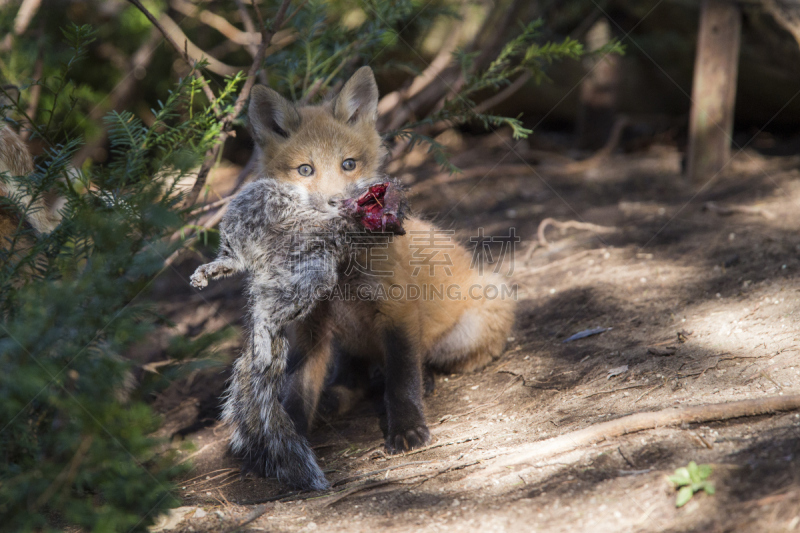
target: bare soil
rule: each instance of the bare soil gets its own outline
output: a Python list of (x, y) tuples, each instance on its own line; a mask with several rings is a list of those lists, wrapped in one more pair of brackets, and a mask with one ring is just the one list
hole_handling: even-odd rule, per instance
[[(225, 367), (200, 370), (173, 382), (154, 402), (165, 417), (164, 435), (193, 442), (192, 470), (179, 482), (186, 512), (174, 531), (360, 531), (789, 531), (800, 526), (800, 413), (793, 412), (681, 427), (666, 427), (615, 438), (539, 463), (487, 474), (492, 462), (532, 443), (636, 412), (800, 393), (800, 159), (766, 158), (751, 150), (740, 151), (724, 171), (701, 185), (687, 184), (680, 175), (681, 153), (667, 144), (578, 166), (554, 142), (516, 142), (500, 135), (491, 139), (448, 138), (463, 173), (449, 176), (414, 152), (392, 170), (410, 185), (415, 209), (450, 229), (465, 243), (483, 227), (486, 235), (508, 235), (512, 226), (521, 240), (510, 263), (519, 301), (517, 323), (504, 355), (478, 374), (439, 375), (425, 406), (434, 445), (408, 455), (386, 456), (376, 402), (365, 400), (346, 416), (322, 419), (310, 439), (334, 488), (324, 493), (291, 494), (274, 480), (240, 476), (237, 460), (226, 454), (227, 429), (217, 421), (219, 400), (228, 374)], [(188, 257), (158, 283), (157, 294), (165, 294), (161, 311), (175, 323), (164, 335), (193, 335), (231, 323), (240, 332), (244, 308), (239, 279), (227, 280), (199, 294), (188, 286), (188, 277), (202, 258)], [(685, 507), (675, 508), (675, 490), (665, 477), (691, 461), (713, 465), (714, 496), (698, 493)], [(549, 229), (549, 246), (536, 246), (539, 223), (546, 218), (587, 222), (612, 228), (611, 232)], [(702, 206), (711, 200), (718, 206), (746, 206), (760, 209), (723, 216)], [(241, 346), (241, 335), (219, 349), (232, 362)], [(596, 327), (613, 328), (604, 333), (565, 343), (575, 333)], [(156, 349), (148, 356), (151, 363), (164, 355)], [(499, 257), (502, 242), (491, 248)]]

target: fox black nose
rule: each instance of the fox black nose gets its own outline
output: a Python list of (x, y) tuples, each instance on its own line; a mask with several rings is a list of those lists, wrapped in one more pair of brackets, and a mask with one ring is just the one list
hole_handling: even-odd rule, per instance
[(331, 206), (335, 206), (341, 203), (341, 202), (344, 198), (345, 197), (341, 194), (337, 194), (329, 198), (328, 203)]

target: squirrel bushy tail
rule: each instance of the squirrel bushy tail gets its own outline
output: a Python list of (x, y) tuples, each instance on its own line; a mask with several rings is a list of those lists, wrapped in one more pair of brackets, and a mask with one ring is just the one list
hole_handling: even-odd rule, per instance
[(266, 362), (254, 352), (251, 345), (235, 363), (231, 383), (225, 403), (223, 413), (223, 419), (235, 429), (231, 439), (231, 449), (245, 460), (244, 468), (258, 474), (276, 476), (281, 482), (299, 489), (325, 490), (329, 484), (317, 463), (316, 457), (305, 439), (295, 431), (293, 423), (279, 401), (278, 396), (285, 379), (289, 343), (283, 331), (278, 331), (271, 342), (272, 359)]

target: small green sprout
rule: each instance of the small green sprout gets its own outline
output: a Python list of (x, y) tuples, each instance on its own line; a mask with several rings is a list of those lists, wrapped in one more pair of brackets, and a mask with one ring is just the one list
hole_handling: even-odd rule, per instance
[(681, 507), (690, 501), (695, 493), (701, 490), (712, 496), (715, 492), (714, 484), (706, 480), (712, 474), (712, 467), (706, 464), (702, 465), (698, 465), (692, 460), (687, 467), (682, 467), (675, 470), (675, 474), (668, 477), (678, 490), (676, 501), (676, 507)]

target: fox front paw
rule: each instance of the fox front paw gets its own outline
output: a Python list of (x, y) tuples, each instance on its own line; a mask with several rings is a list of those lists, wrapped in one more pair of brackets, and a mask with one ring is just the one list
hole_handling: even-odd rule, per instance
[(388, 452), (391, 454), (396, 454), (425, 446), (431, 442), (430, 432), (425, 424), (414, 428), (393, 432), (391, 430), (385, 444)]

